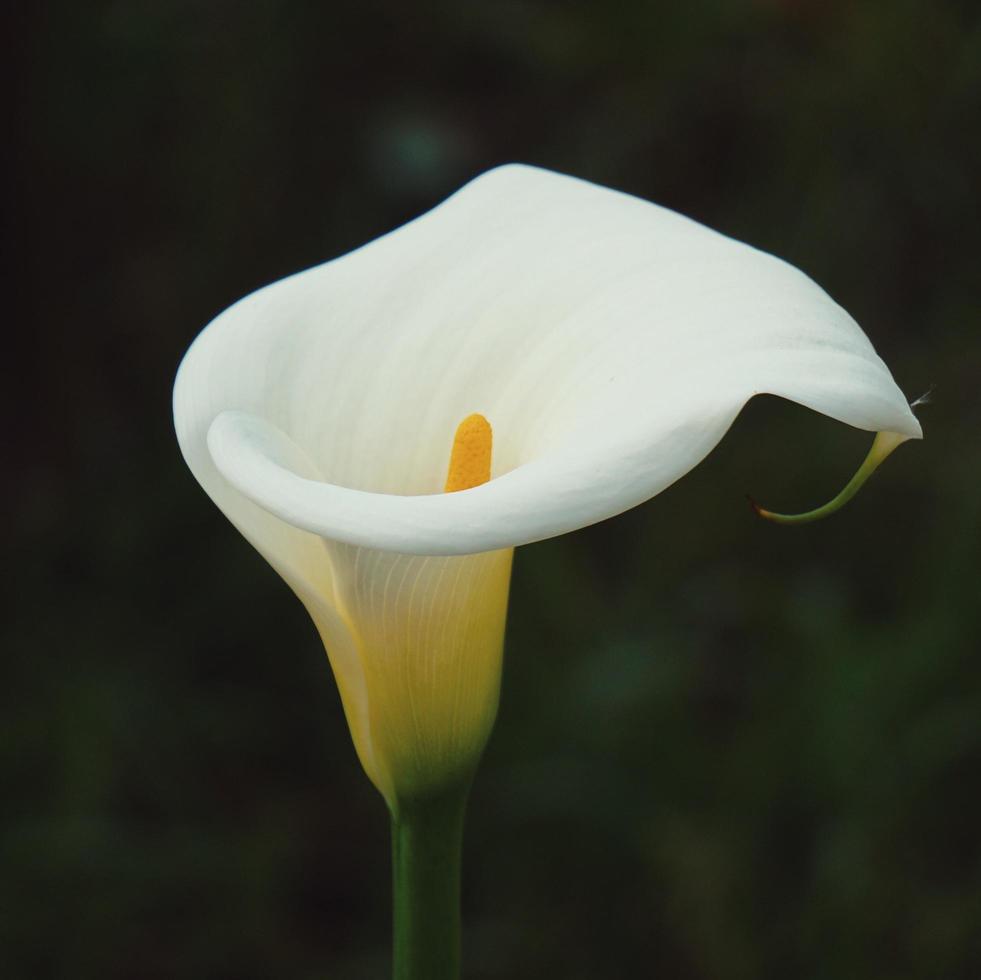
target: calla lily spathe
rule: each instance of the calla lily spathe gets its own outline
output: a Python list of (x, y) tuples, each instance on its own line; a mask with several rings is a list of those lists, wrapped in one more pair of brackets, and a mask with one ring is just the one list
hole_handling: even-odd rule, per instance
[[(654, 496), (695, 466), (720, 440), (748, 399), (759, 393), (777, 394), (860, 429), (918, 439), (921, 428), (882, 360), (851, 317), (796, 268), (660, 207), (580, 180), (514, 164), (485, 173), (427, 214), (354, 252), (261, 289), (220, 314), (197, 338), (181, 365), (174, 392), (175, 425), (184, 456), (203, 488), (302, 599), (324, 638), (362, 764), (391, 805), (473, 765), (486, 739), (495, 711), (512, 547), (574, 530), (621, 512)], [(457, 493), (441, 493), (455, 426), (473, 411), (485, 415), (495, 431), (492, 480)]]

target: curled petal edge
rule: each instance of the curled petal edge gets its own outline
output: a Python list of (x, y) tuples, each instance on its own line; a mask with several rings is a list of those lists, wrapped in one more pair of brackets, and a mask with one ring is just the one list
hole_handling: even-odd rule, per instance
[[(480, 486), (450, 494), (399, 495), (367, 492), (299, 476), (289, 464), (297, 449), (287, 434), (266, 420), (241, 411), (224, 411), (212, 422), (207, 435), (208, 448), (216, 468), (233, 487), (264, 510), (296, 528), (345, 544), (418, 555), (455, 555), (476, 553), (528, 544), (597, 523), (647, 501), (696, 466), (722, 438), (742, 408), (740, 403), (661, 433), (653, 443), (642, 431), (594, 454), (593, 476), (614, 460), (618, 471), (585, 488), (589, 467), (584, 467), (581, 454), (562, 450), (522, 465)], [(918, 431), (897, 435), (898, 441), (921, 437)]]

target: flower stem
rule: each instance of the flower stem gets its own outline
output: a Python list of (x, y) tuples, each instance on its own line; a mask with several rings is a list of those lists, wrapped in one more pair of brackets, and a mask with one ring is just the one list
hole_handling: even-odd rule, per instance
[(439, 794), (403, 803), (392, 814), (394, 980), (460, 980), (460, 897), (461, 861), (464, 815), (470, 781)]

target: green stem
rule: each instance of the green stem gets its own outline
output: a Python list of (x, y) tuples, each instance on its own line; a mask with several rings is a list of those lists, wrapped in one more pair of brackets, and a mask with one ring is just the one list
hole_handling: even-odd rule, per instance
[(460, 980), (460, 893), (463, 823), (469, 784), (463, 784), (441, 794), (400, 804), (398, 812), (392, 814), (394, 980)]

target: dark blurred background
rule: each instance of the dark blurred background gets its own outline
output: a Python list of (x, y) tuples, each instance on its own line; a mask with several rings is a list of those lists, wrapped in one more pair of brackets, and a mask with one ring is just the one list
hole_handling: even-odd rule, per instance
[(981, 505), (978, 179), (981, 174), (981, 13), (976, 2), (515, 2), (56, 1), (8, 4), (8, 220), (4, 511), (9, 520), (0, 696), (0, 973), (6, 978), (269, 978), (374, 980), (390, 970), (387, 812), (357, 765), (322, 648), (301, 606), (205, 497), (180, 460), (169, 415), (172, 378), (187, 344), (218, 311), (261, 284), (342, 253), (420, 213), (486, 167), (514, 159), (566, 171), (658, 201), (800, 265), (857, 317), (911, 399), (936, 383), (934, 403), (919, 410), (927, 440), (901, 448), (854, 503), (827, 523), (780, 529), (755, 520), (742, 498), (747, 490), (777, 509), (805, 509), (836, 493), (866, 452), (870, 437), (772, 398), (755, 400), (711, 458), (661, 497), (619, 519), (517, 553), (501, 717), (473, 794), (466, 852), (465, 943), (467, 980), (658, 977), (680, 980), (978, 978), (981, 974)]

